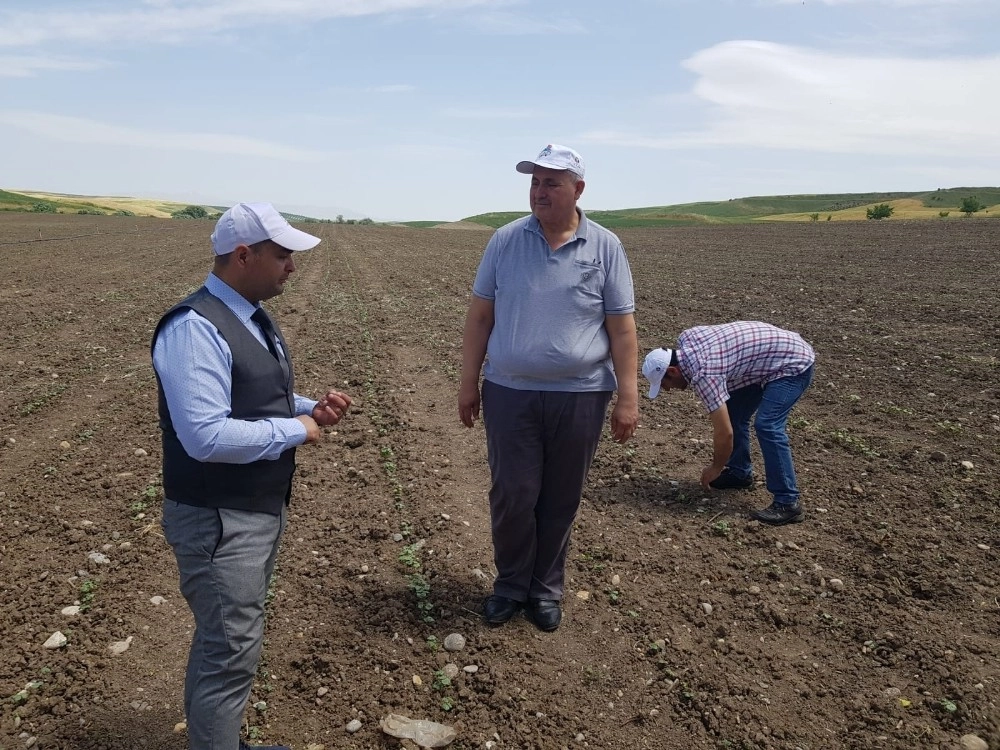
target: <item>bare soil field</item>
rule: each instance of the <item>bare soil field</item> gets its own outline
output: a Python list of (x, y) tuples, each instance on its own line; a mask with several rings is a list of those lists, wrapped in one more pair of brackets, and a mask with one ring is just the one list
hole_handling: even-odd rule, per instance
[[(302, 258), (283, 295), (269, 302), (292, 347), (299, 392), (310, 395), (331, 384), (354, 395), (357, 409), (320, 444), (302, 449), (270, 607), (266, 646), (245, 727), (252, 741), (285, 743), (296, 750), (415, 747), (383, 734), (378, 720), (391, 713), (449, 724), (459, 732), (452, 748), (803, 748), (958, 748), (970, 733), (1000, 749), (1000, 509), (1000, 407), (998, 291), (1000, 223), (990, 220), (909, 222), (892, 220), (621, 231), (636, 281), (640, 350), (670, 344), (686, 326), (755, 318), (800, 331), (818, 352), (816, 381), (792, 415), (790, 432), (808, 519), (776, 530), (747, 520), (747, 510), (770, 502), (765, 490), (704, 493), (696, 482), (712, 448), (710, 426), (693, 393), (675, 393), (642, 404), (641, 427), (628, 445), (602, 442), (576, 523), (567, 570), (566, 616), (558, 631), (544, 635), (522, 618), (492, 630), (477, 615), (492, 578), (484, 433), (459, 424), (456, 407), (462, 322), (486, 233), (310, 224), (325, 242)], [(183, 750), (182, 679), (193, 622), (178, 589), (173, 555), (160, 534), (160, 442), (148, 339), (162, 311), (202, 283), (210, 267), (210, 222), (103, 217), (0, 215), (0, 643), (0, 749)], [(453, 632), (465, 636), (465, 648), (449, 653), (442, 645)], [(43, 647), (56, 630), (67, 638), (60, 648)]]

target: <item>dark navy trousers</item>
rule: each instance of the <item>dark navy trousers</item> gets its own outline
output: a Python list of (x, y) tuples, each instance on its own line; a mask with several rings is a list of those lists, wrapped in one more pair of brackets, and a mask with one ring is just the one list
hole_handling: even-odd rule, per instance
[(496, 576), (493, 593), (522, 602), (532, 599), (563, 599), (565, 563), (571, 531), (586, 479), (599, 443), (612, 391), (578, 392), (515, 390), (485, 380), (482, 389), (483, 412), (492, 482), (489, 495)]

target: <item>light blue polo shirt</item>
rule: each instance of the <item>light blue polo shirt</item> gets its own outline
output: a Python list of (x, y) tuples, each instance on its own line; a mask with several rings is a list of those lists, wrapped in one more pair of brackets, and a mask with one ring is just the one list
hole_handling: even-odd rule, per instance
[(494, 302), (494, 325), (488, 343), (484, 378), (499, 385), (520, 390), (562, 391), (612, 391), (617, 388), (604, 316), (634, 313), (633, 280), (620, 238), (589, 219), (578, 209), (580, 220), (575, 236), (556, 251), (551, 251), (537, 219), (532, 214), (497, 229), (486, 247), (473, 287), (473, 295)]

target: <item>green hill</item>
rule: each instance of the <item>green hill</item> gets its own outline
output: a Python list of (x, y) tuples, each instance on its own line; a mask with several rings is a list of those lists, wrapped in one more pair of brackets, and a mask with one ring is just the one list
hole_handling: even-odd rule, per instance
[[(118, 215), (130, 215), (169, 218), (173, 212), (184, 209), (188, 204), (176, 202), (120, 196), (89, 196), (25, 190), (20, 192), (0, 190), (0, 211), (13, 211), (43, 213)], [(212, 206), (203, 206), (210, 215), (217, 213)]]
[[(988, 208), (978, 215), (1000, 215), (1000, 187), (960, 187), (923, 192), (895, 192), (748, 197), (716, 202), (701, 202), (663, 206), (612, 210), (587, 210), (588, 217), (608, 228), (645, 227), (715, 223), (741, 223), (757, 221), (796, 220), (865, 220), (865, 207), (881, 203), (893, 205), (895, 218), (941, 218), (942, 212), (961, 217), (959, 206), (965, 197), (975, 196)], [(528, 213), (527, 211), (485, 213), (462, 219), (496, 228)]]
[[(175, 213), (196, 204), (121, 196), (90, 196), (32, 191), (17, 192), (0, 189), (0, 211), (43, 213), (109, 215), (128, 215), (163, 218), (170, 218)], [(300, 223), (313, 223), (329, 221), (291, 213), (283, 213), (289, 221)], [(216, 218), (229, 207), (224, 206), (200, 205), (206, 211), (206, 218)]]
[[(714, 202), (702, 202), (611, 210), (588, 210), (588, 217), (611, 229), (623, 228), (773, 221), (847, 221), (866, 220), (866, 208), (887, 202), (893, 209), (892, 219), (951, 219), (964, 217), (959, 208), (964, 199), (975, 196), (986, 208), (974, 215), (978, 217), (1000, 217), (1000, 187), (957, 187), (923, 192), (884, 192), (746, 197)], [(89, 196), (30, 191), (10, 191), (0, 189), (0, 211), (78, 214), (130, 215), (169, 218), (174, 213), (187, 207), (186, 203), (115, 196)], [(399, 223), (414, 228), (471, 224), (496, 228), (528, 213), (524, 210), (486, 213), (468, 217), (458, 222), (414, 221)], [(284, 214), (289, 221), (305, 223), (330, 221), (293, 214)], [(219, 215), (226, 207), (205, 205), (209, 217)], [(368, 219), (345, 223), (373, 223)]]

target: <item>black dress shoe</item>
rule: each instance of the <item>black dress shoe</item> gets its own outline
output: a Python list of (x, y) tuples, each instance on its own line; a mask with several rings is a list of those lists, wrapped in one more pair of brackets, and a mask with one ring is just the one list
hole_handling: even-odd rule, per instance
[(528, 605), (530, 616), (536, 627), (545, 632), (550, 632), (555, 630), (559, 627), (562, 616), (562, 612), (559, 600), (543, 599), (531, 600)]
[(799, 523), (805, 520), (805, 514), (801, 507), (798, 503), (791, 505), (774, 502), (768, 507), (760, 510), (752, 510), (749, 515), (751, 519), (774, 526), (778, 526), (793, 523)]
[(517, 613), (521, 606), (519, 602), (506, 597), (494, 594), (488, 597), (485, 601), (483, 609), (483, 614), (484, 620), (487, 624), (498, 625), (506, 623)]
[(720, 490), (739, 489), (750, 489), (754, 487), (755, 482), (752, 474), (746, 477), (740, 477), (732, 473), (727, 468), (714, 480), (709, 483), (710, 487)]

